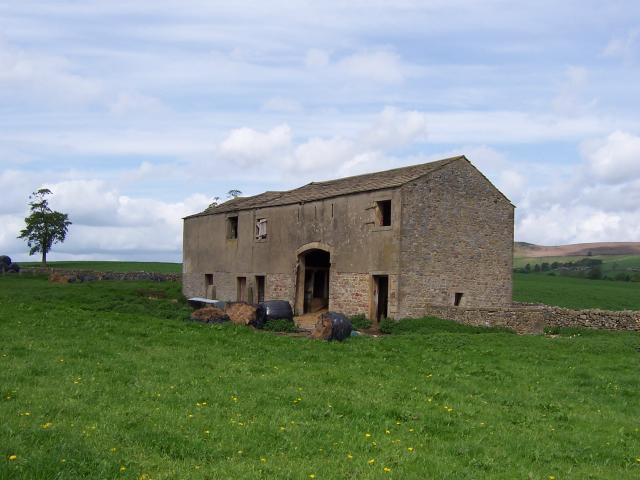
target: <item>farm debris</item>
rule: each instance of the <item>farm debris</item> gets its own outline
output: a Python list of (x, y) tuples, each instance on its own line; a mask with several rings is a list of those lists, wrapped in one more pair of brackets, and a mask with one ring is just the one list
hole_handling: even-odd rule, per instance
[(349, 319), (345, 315), (335, 312), (325, 312), (319, 316), (312, 334), (312, 338), (320, 339), (329, 341), (334, 340), (341, 341), (350, 336), (352, 331), (352, 325)]
[(191, 317), (190, 315), (191, 320), (198, 321), (204, 323), (222, 323), (230, 321), (230, 317), (222, 310), (218, 308), (214, 307), (205, 307), (192, 312)]
[(232, 303), (228, 303), (225, 308), (225, 312), (229, 317), (232, 323), (240, 325), (256, 325), (258, 329), (261, 325), (257, 326), (257, 320), (261, 319), (262, 315), (257, 314), (259, 307), (243, 302), (234, 302)]

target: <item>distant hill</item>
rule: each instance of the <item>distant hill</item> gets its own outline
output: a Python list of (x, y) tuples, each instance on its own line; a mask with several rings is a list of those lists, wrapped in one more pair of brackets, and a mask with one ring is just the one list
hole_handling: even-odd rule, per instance
[(640, 255), (640, 242), (611, 242), (587, 243), (553, 246), (544, 246), (523, 242), (515, 242), (514, 247), (514, 257), (559, 257), (599, 255)]

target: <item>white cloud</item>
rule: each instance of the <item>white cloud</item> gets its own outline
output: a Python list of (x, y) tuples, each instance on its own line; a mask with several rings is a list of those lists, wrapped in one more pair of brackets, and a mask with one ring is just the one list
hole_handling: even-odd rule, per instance
[(387, 149), (396, 147), (400, 147), (418, 141), (424, 141), (427, 137), (427, 120), (425, 114), (417, 111), (402, 111), (396, 108), (386, 107), (377, 117), (373, 125), (365, 131), (362, 137), (363, 142), (370, 147)]
[(329, 65), (330, 59), (330, 55), (326, 51), (319, 49), (311, 49), (307, 51), (305, 58), (305, 63), (306, 67), (312, 69), (323, 68)]
[(397, 84), (403, 82), (406, 75), (404, 67), (399, 56), (395, 52), (384, 50), (357, 53), (346, 57), (340, 60), (337, 65), (339, 69), (348, 75), (358, 79), (387, 84)]
[(279, 125), (264, 133), (250, 128), (245, 127), (232, 130), (222, 142), (220, 146), (220, 152), (225, 156), (231, 158), (238, 163), (242, 165), (247, 165), (256, 161), (263, 161), (268, 157), (276, 152), (286, 149), (291, 146), (291, 129), (287, 124)]
[(560, 114), (565, 115), (574, 115), (583, 114), (596, 105), (597, 101), (596, 99), (587, 100), (583, 98), (588, 85), (589, 72), (586, 68), (578, 66), (571, 66), (566, 69), (564, 79), (560, 87), (557, 95), (553, 100), (552, 104), (555, 111)]
[(602, 52), (605, 57), (620, 58), (627, 62), (632, 62), (637, 57), (640, 46), (640, 29), (635, 29), (630, 31), (625, 35), (612, 38), (608, 43)]
[(72, 72), (69, 60), (65, 57), (29, 51), (12, 47), (0, 37), (0, 98), (5, 97), (13, 99), (17, 96), (32, 103), (34, 99), (39, 102), (63, 104), (85, 103), (96, 100), (102, 94), (103, 88), (99, 82)]
[(262, 104), (262, 110), (273, 112), (290, 113), (296, 113), (302, 111), (302, 105), (295, 100), (281, 97), (272, 97)]
[(157, 98), (133, 92), (125, 92), (123, 93), (119, 93), (113, 102), (108, 107), (111, 113), (118, 115), (124, 115), (142, 113), (162, 113), (167, 110), (165, 105)]
[(606, 183), (622, 183), (631, 180), (640, 178), (640, 137), (626, 132), (616, 131), (604, 138), (583, 142), (582, 151), (587, 160), (589, 169), (595, 178)]

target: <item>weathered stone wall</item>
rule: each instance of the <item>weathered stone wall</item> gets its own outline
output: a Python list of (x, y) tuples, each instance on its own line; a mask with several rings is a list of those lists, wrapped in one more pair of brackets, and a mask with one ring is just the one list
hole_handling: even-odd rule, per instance
[[(265, 280), (265, 300), (287, 300), (293, 306), (295, 302), (295, 275), (291, 274), (267, 274)], [(253, 291), (255, 291), (257, 296), (257, 288)]]
[(520, 334), (539, 334), (543, 333), (546, 319), (545, 312), (535, 308), (519, 307), (515, 306), (511, 308), (506, 307), (486, 308), (470, 308), (446, 306), (431, 306), (426, 308), (424, 316), (431, 316), (453, 321), (459, 323), (473, 326), (492, 327), (501, 327), (510, 329)]
[(54, 273), (73, 276), (82, 277), (89, 280), (148, 281), (181, 281), (182, 275), (178, 273), (135, 272), (107, 272), (83, 270), (61, 269), (38, 267), (23, 267), (20, 274), (47, 275)]
[(346, 315), (351, 315), (362, 314), (369, 315), (370, 289), (370, 275), (366, 273), (341, 273), (332, 271), (330, 276), (329, 307), (331, 310), (340, 312)]
[(506, 198), (494, 187), (465, 159), (447, 165), (427, 177), (410, 182), (402, 187), (402, 216), (398, 316), (419, 318), (427, 314), (429, 307), (453, 305), (456, 292), (462, 293), (461, 307), (483, 308), (511, 306), (514, 208)]
[(538, 304), (515, 304), (521, 307), (529, 309), (537, 309), (545, 313), (545, 327), (552, 327), (569, 328), (576, 327), (609, 330), (623, 330), (636, 331), (640, 330), (640, 311), (633, 311), (629, 310), (619, 311), (614, 311), (595, 309), (583, 309), (577, 310)]
[(555, 327), (566, 328), (573, 328), (577, 327), (618, 331), (640, 331), (640, 311), (608, 311), (595, 309), (575, 310), (551, 306), (532, 304), (515, 304), (509, 307), (485, 308), (471, 308), (444, 306), (439, 307), (435, 306), (428, 307), (425, 311), (425, 316), (432, 316), (445, 319), (472, 326), (499, 327), (509, 328), (520, 334), (542, 334), (545, 328)]

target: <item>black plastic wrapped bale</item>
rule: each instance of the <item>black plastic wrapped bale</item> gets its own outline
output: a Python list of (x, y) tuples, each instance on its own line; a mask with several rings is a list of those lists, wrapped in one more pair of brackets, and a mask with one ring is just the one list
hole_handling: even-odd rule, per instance
[(319, 317), (312, 335), (315, 338), (323, 339), (328, 341), (333, 340), (341, 341), (350, 336), (353, 328), (350, 320), (343, 314), (335, 312), (325, 312)]
[(11, 258), (7, 256), (3, 255), (1, 256), (0, 257), (0, 272), (10, 272), (9, 268), (12, 263)]
[(15, 273), (19, 273), (20, 272), (20, 268), (18, 264), (16, 263), (10, 263), (10, 264), (6, 270), (6, 271)]
[(264, 328), (264, 326), (267, 320), (266, 308), (263, 304), (259, 304), (255, 306), (256, 309), (255, 314), (255, 318), (248, 323), (255, 328), (260, 329)]
[(269, 300), (261, 303), (265, 310), (265, 321), (269, 320), (284, 319), (288, 320), (293, 321), (293, 311), (289, 302), (284, 300)]

